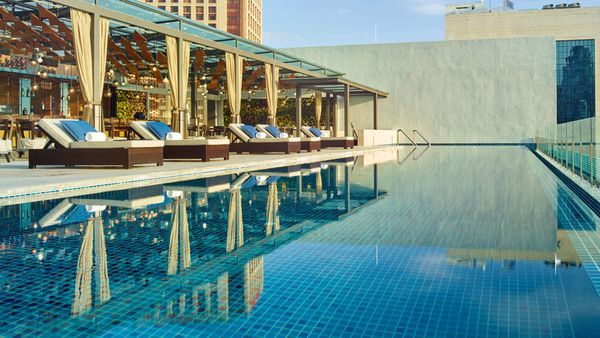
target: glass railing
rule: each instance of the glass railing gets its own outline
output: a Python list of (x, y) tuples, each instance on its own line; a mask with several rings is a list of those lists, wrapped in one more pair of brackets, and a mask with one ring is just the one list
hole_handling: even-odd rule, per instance
[(587, 180), (594, 185), (600, 185), (599, 150), (600, 135), (599, 120), (595, 118), (589, 118), (544, 128), (537, 131), (536, 138), (537, 150), (543, 153), (573, 173)]

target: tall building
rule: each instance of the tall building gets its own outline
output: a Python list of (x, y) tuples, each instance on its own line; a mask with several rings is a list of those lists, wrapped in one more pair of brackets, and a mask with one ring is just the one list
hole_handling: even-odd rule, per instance
[(262, 0), (141, 0), (158, 8), (208, 25), (215, 28), (225, 31), (256, 42), (262, 43)]
[[(446, 26), (445, 33), (446, 40), (468, 40), (502, 38), (533, 37), (549, 36), (555, 38), (556, 54), (557, 107), (557, 122), (562, 123), (600, 115), (598, 106), (600, 90), (600, 70), (597, 42), (600, 37), (600, 8), (579, 8), (578, 4), (566, 5), (546, 5), (545, 9), (517, 11), (470, 11), (448, 12), (445, 17)], [(506, 60), (507, 64), (512, 60)]]

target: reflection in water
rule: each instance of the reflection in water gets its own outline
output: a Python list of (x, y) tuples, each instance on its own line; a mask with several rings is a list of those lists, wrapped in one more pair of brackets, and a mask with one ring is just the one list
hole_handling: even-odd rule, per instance
[(264, 285), (264, 258), (262, 255), (252, 259), (244, 265), (244, 296), (246, 313), (249, 314), (256, 305), (263, 291)]
[(242, 200), (241, 189), (236, 187), (230, 191), (230, 198), (228, 218), (226, 250), (226, 251), (231, 252), (237, 248), (244, 246), (244, 229), (242, 209)]
[(79, 315), (89, 310), (92, 306), (92, 273), (95, 269), (98, 281), (99, 297), (99, 305), (111, 299), (107, 265), (107, 259), (103, 221), (100, 210), (94, 217), (88, 220), (84, 230), (84, 235), (78, 260), (77, 269), (74, 298), (71, 313), (74, 315)]
[(268, 189), (267, 209), (266, 224), (266, 236), (269, 237), (274, 231), (278, 233), (280, 229), (279, 208), (279, 203), (278, 190), (276, 182), (274, 182), (269, 184)]
[[(582, 321), (597, 319), (599, 301), (584, 269), (570, 268), (580, 264), (581, 237), (598, 244), (597, 218), (583, 206), (525, 150), (514, 148), (432, 148), (424, 156), (396, 164), (412, 151), (378, 153), (366, 157), (305, 166), (290, 168), (172, 183), (161, 186), (0, 208), (0, 218), (5, 225), (0, 230), (0, 329), (3, 335), (65, 335), (74, 332), (88, 336), (134, 334), (172, 335), (178, 331), (195, 336), (292, 335), (325, 335), (346, 330), (349, 335), (496, 336), (527, 335), (546, 326), (567, 336), (581, 333)], [(105, 212), (89, 213), (83, 205), (107, 205)], [(554, 270), (550, 265), (559, 263), (568, 268)], [(29, 222), (17, 217), (25, 213)]]
[(179, 266), (179, 257), (181, 254), (181, 269), (185, 270), (191, 267), (191, 257), (189, 233), (189, 228), (187, 210), (187, 201), (182, 191), (177, 193), (178, 197), (174, 197), (171, 223), (172, 227), (169, 244), (168, 265), (167, 274), (173, 275), (177, 273)]

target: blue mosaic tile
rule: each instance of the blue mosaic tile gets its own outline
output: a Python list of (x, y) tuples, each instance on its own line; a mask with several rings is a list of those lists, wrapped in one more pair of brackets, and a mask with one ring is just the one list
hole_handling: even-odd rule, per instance
[(383, 336), (459, 337), (554, 337), (595, 336), (600, 326), (600, 287), (598, 217), (523, 147), (441, 147), (427, 150), (413, 160), (399, 161), (407, 156), (401, 151), (393, 161), (372, 166), (360, 157), (342, 164), (322, 163), (286, 169), (247, 173), (23, 204), (0, 207), (0, 336), (146, 337)]

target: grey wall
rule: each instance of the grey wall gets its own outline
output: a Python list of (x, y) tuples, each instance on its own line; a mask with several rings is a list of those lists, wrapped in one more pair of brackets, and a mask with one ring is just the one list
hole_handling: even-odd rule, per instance
[[(527, 141), (534, 136), (536, 128), (554, 124), (556, 120), (556, 92), (555, 47), (553, 38), (519, 38), (510, 39), (459, 41), (298, 48), (286, 49), (293, 54), (346, 73), (346, 78), (390, 92), (389, 97), (380, 101), (379, 127), (383, 129), (403, 128), (407, 130), (418, 129), (434, 143), (511, 143)], [(372, 128), (372, 102), (367, 99), (353, 99), (350, 118), (357, 129)]]

